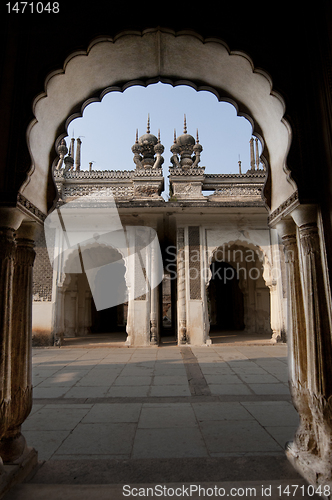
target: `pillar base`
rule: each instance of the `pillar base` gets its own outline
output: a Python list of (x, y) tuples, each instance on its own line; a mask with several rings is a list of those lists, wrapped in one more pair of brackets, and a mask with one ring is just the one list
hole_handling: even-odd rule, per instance
[(332, 489), (331, 457), (326, 458), (312, 452), (299, 449), (294, 441), (291, 441), (286, 444), (286, 455), (288, 459), (297, 472), (303, 476), (310, 484), (317, 487), (321, 484), (322, 488), (326, 485)]
[(1, 468), (0, 473), (0, 500), (10, 488), (16, 484), (24, 481), (32, 472), (38, 465), (38, 454), (34, 448), (26, 448), (25, 452), (15, 464), (9, 465), (5, 465)]
[(20, 433), (22, 432), (15, 430), (7, 432), (7, 436), (2, 438), (0, 441), (0, 456), (4, 464), (15, 464), (19, 462), (21, 458), (26, 454), (27, 446), (25, 437)]

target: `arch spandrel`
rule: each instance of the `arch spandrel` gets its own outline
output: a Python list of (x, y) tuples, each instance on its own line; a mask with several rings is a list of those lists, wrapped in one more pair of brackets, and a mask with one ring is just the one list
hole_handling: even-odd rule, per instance
[(253, 126), (253, 133), (261, 139), (263, 146), (262, 156), (269, 166), (268, 171), (272, 178), (272, 189), (270, 207), (272, 211), (292, 195), (296, 187), (289, 177), (286, 165), (286, 160), (291, 138), (290, 127), (284, 119), (284, 102), (272, 89), (270, 77), (261, 70), (255, 70), (249, 57), (244, 53), (236, 52), (232, 53), (222, 41), (214, 39), (203, 40), (197, 33), (182, 32), (177, 34), (169, 30), (153, 29), (142, 33), (134, 32), (125, 32), (113, 39), (108, 37), (99, 37), (92, 42), (86, 52), (77, 52), (70, 55), (65, 62), (64, 69), (50, 74), (45, 83), (45, 91), (36, 98), (34, 104), (35, 121), (28, 128), (28, 143), (32, 160), (32, 165), (27, 182), (21, 187), (21, 192), (41, 210), (47, 213), (46, 198), (49, 170), (55, 155), (54, 144), (59, 135), (65, 133), (68, 117), (74, 114), (78, 116), (87, 101), (102, 95), (104, 89), (120, 85), (124, 90), (130, 82), (167, 79), (173, 83), (180, 79), (190, 81), (199, 88), (208, 87), (221, 100), (225, 100), (234, 104), (239, 114), (249, 118)]

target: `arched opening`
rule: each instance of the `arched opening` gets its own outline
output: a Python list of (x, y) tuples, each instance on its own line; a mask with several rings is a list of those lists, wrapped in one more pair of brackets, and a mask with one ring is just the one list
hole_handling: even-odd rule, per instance
[(244, 316), (244, 297), (239, 285), (239, 280), (236, 276), (236, 272), (233, 266), (227, 263), (214, 261), (210, 267), (212, 276), (208, 288), (208, 297), (210, 324), (210, 337), (212, 332), (227, 331), (238, 331), (245, 329)]
[[(82, 106), (86, 105), (90, 99), (97, 99), (114, 85), (121, 73), (121, 81), (127, 82), (119, 88), (123, 89), (136, 81), (132, 78), (143, 78), (142, 82), (146, 85), (157, 80), (167, 80), (169, 74), (173, 77), (168, 82), (174, 84), (181, 78), (198, 89), (203, 87), (215, 92), (218, 98), (228, 100), (236, 105), (241, 113), (249, 117), (253, 124), (254, 133), (262, 139), (263, 153), (267, 166), (271, 168), (276, 180), (271, 195), (268, 183), (265, 192), (269, 206), (276, 207), (294, 191), (294, 186), (288, 183), (285, 163), (290, 137), (290, 131), (283, 119), (283, 102), (271, 89), (270, 79), (262, 72), (254, 71), (251, 61), (243, 54), (231, 54), (223, 44), (215, 40), (204, 43), (197, 37), (186, 34), (170, 40), (173, 35), (156, 30), (157, 40), (160, 48), (160, 37), (164, 38), (163, 43), (169, 44), (170, 52), (180, 56), (175, 59), (175, 67), (171, 58), (167, 61), (160, 57), (156, 59), (163, 64), (157, 68), (148, 68), (142, 77), (142, 68), (136, 65), (134, 43), (143, 41), (151, 49), (151, 40), (143, 37), (136, 39), (136, 35), (129, 35), (130, 45), (121, 47), (123, 54), (129, 54), (133, 59), (130, 64), (119, 57), (116, 66), (117, 72), (106, 67), (106, 72), (102, 72), (103, 66), (94, 69), (94, 58), (87, 57), (84, 62), (93, 63), (88, 72), (94, 75), (93, 81), (81, 77), (79, 60), (69, 80), (67, 68), (64, 75), (55, 75), (49, 79), (50, 85), (48, 96), (36, 102), (36, 107), (40, 108), (38, 124), (30, 129), (29, 139), (36, 172), (41, 172), (48, 163), (51, 144), (65, 134), (66, 125), (72, 118), (81, 113)], [(43, 118), (55, 115), (51, 111), (55, 101), (59, 106), (56, 120), (49, 126), (45, 124), (45, 141), (40, 140), (40, 126), (43, 126)], [(187, 67), (186, 58), (180, 55), (187, 54), (186, 45), (193, 44), (192, 49), (197, 53), (204, 48), (194, 66)], [(98, 53), (98, 61), (108, 60), (107, 53), (110, 48), (109, 41), (101, 40), (89, 48), (92, 54), (97, 46), (97, 51), (107, 49), (104, 54)], [(83, 83), (84, 89), (70, 93), (61, 92), (62, 82), (66, 79), (66, 88), (71, 90), (73, 76)], [(25, 195), (29, 197), (33, 191), (33, 182), (24, 186)], [(41, 209), (45, 208), (44, 200), (37, 197), (35, 202), (40, 204)], [(147, 62), (156, 60), (144, 51)], [(60, 102), (59, 95), (65, 95), (65, 103)], [(124, 37), (120, 40), (126, 45), (128, 38)], [(51, 106), (43, 106), (43, 100), (48, 102)], [(96, 86), (95, 75), (98, 75), (98, 83)], [(228, 269), (235, 269), (230, 262)], [(216, 55), (222, 54), (222, 62)], [(67, 63), (68, 69), (74, 57)], [(99, 88), (107, 89), (100, 94)], [(58, 82), (60, 86), (52, 93)], [(212, 49), (211, 55), (205, 48)], [(185, 41), (182, 47), (177, 43)], [(142, 61), (142, 57), (137, 57), (137, 61)], [(213, 69), (208, 61), (213, 61)], [(40, 142), (47, 146), (40, 147)], [(231, 63), (228, 69), (227, 61)], [(237, 86), (245, 85), (242, 89)]]
[[(126, 331), (128, 308), (128, 295), (125, 275), (126, 267), (120, 252), (110, 247), (96, 244), (81, 248), (81, 261), (91, 262), (95, 268), (99, 268), (94, 279), (100, 290), (96, 289), (86, 273), (90, 269), (83, 269), (83, 272), (77, 272), (77, 255), (73, 252), (68, 255), (64, 264), (64, 275), (60, 294), (58, 290), (56, 305), (55, 330), (62, 333), (66, 345), (75, 345), (80, 340), (86, 343), (90, 341), (97, 342), (125, 342), (127, 336)], [(98, 294), (108, 294), (108, 299), (115, 305), (97, 310)], [(107, 277), (104, 264), (111, 264), (116, 265), (116, 274), (112, 268), (112, 285), (110, 288), (110, 281)]]
[(241, 245), (241, 241), (222, 245), (213, 252), (210, 268), (210, 277), (207, 288), (207, 297), (210, 326), (210, 337), (215, 342), (228, 340), (237, 335), (251, 336), (247, 338), (270, 339), (272, 335), (271, 322), (270, 291), (265, 281), (270, 271), (261, 251), (253, 245)]
[[(46, 80), (46, 93), (42, 93), (35, 99), (34, 106), (35, 121), (31, 123), (28, 132), (28, 142), (31, 154), (32, 164), (27, 181), (20, 189), (24, 197), (33, 200), (36, 207), (46, 212), (46, 193), (50, 163), (57, 155), (53, 144), (65, 136), (68, 123), (75, 118), (82, 115), (84, 108), (91, 102), (101, 100), (104, 95), (114, 89), (122, 91), (129, 86), (137, 84), (146, 85), (160, 81), (174, 85), (185, 83), (199, 90), (210, 90), (220, 99), (234, 104), (239, 114), (248, 118), (253, 126), (253, 134), (259, 138), (263, 147), (262, 158), (274, 173), (274, 183), (272, 187), (269, 177), (264, 192), (267, 203), (272, 211), (295, 192), (296, 187), (289, 175), (286, 164), (286, 159), (290, 143), (291, 133), (289, 125), (283, 117), (285, 109), (283, 99), (273, 90), (270, 77), (261, 70), (256, 70), (247, 54), (238, 52), (231, 52), (223, 41), (215, 39), (204, 40), (194, 32), (182, 32), (175, 34), (169, 30), (153, 29), (143, 33), (131, 32), (122, 33), (114, 39), (100, 37), (93, 41), (86, 52), (81, 52), (70, 55), (65, 63), (64, 69), (52, 73)], [(189, 50), (195, 53), (195, 60), (185, 57)], [(38, 190), (33, 181), (36, 177)], [(163, 50), (167, 46), (167, 56)]]
[[(324, 248), (324, 240), (319, 231), (316, 207), (303, 205), (293, 210), (298, 201), (295, 187), (287, 177), (286, 159), (290, 138), (290, 129), (283, 118), (284, 110), (283, 100), (273, 91), (269, 77), (263, 71), (255, 70), (250, 59), (243, 53), (231, 53), (220, 40), (203, 40), (196, 34), (181, 33), (176, 35), (170, 31), (151, 30), (145, 33), (122, 34), (113, 40), (101, 38), (93, 43), (86, 52), (72, 54), (67, 61), (65, 72), (59, 72), (50, 76), (45, 87), (45, 94), (35, 101), (35, 115), (39, 126), (31, 126), (28, 132), (28, 141), (32, 157), (30, 176), (20, 192), (20, 202), (29, 216), (34, 212), (38, 218), (50, 208), (46, 198), (49, 192), (50, 167), (54, 154), (50, 153), (55, 139), (65, 133), (65, 124), (67, 117), (81, 112), (81, 107), (90, 99), (99, 99), (101, 90), (113, 85), (119, 85), (123, 88), (140, 77), (145, 85), (154, 79), (169, 79), (173, 84), (181, 78), (198, 86), (206, 86), (216, 91), (221, 98), (233, 100), (239, 106), (239, 110), (252, 118), (254, 133), (260, 134), (264, 142), (264, 155), (272, 172), (265, 190), (267, 202), (273, 213), (274, 223), (284, 215), (284, 228), (280, 229), (288, 254), (289, 290), (292, 296), (289, 324), (294, 340), (290, 357), (291, 361), (293, 393), (303, 417), (302, 431), (298, 433), (296, 446), (292, 452), (295, 460), (300, 456), (302, 468), (313, 482), (330, 480), (330, 470), (329, 427), (330, 413), (328, 405), (331, 389), (327, 381), (331, 380), (331, 368), (328, 360), (330, 353), (329, 336), (321, 333), (330, 331), (328, 323), (329, 289), (325, 263), (320, 261)], [(9, 360), (13, 343), (8, 342), (5, 361), (10, 366)], [(25, 387), (19, 387), (17, 399), (21, 402)], [(299, 141), (307, 136), (299, 125)], [(295, 112), (294, 120), (299, 123), (301, 114)], [(301, 107), (301, 95), (295, 107)], [(302, 439), (306, 430), (310, 438)], [(188, 53), (195, 54), (195, 58), (188, 57)], [(295, 96), (295, 89), (288, 96)], [(318, 366), (320, 370), (309, 369)], [(11, 390), (14, 396), (14, 383)], [(296, 256), (291, 260), (291, 253)], [(27, 362), (27, 372), (30, 366)]]

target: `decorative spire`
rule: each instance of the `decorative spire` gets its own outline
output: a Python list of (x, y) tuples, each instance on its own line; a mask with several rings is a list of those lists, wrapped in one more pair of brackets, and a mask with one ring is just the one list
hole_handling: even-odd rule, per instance
[(148, 113), (147, 128), (147, 133), (150, 133), (150, 117)]
[(161, 141), (160, 140), (160, 129), (158, 129), (158, 143), (159, 145)]
[(81, 144), (82, 142), (79, 136), (77, 139), (76, 153), (75, 164), (75, 169), (76, 171), (80, 171), (81, 152)]
[(73, 137), (72, 136), (70, 145), (69, 150), (69, 156), (74, 159), (74, 148), (75, 138)]
[(199, 139), (198, 128), (196, 130), (196, 144), (198, 144), (199, 143)]
[(138, 129), (136, 129), (136, 136), (135, 143), (138, 144)]
[(175, 144), (177, 139), (176, 136), (176, 129), (174, 129), (174, 144)]
[(184, 114), (184, 132), (183, 130), (184, 134), (187, 134), (187, 127), (186, 118), (186, 114)]
[(59, 147), (58, 148), (59, 157), (60, 157), (56, 168), (57, 170), (61, 170), (63, 163), (64, 158), (68, 151), (65, 139), (63, 138), (60, 143)]
[(256, 169), (259, 170), (260, 161), (259, 154), (258, 142), (258, 138), (255, 138), (255, 144), (256, 160)]
[(249, 142), (250, 144), (250, 162), (251, 170), (255, 170), (255, 163), (254, 146), (254, 141), (253, 137), (252, 137)]

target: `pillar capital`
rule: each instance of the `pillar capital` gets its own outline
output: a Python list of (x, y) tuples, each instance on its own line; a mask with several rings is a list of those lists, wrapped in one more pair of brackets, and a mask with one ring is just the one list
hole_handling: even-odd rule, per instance
[(296, 224), (299, 228), (302, 226), (309, 224), (317, 224), (317, 205), (311, 204), (301, 204), (293, 210), (290, 214)]
[(277, 231), (279, 235), (281, 238), (285, 238), (287, 236), (291, 236), (296, 234), (296, 225), (293, 219), (289, 217), (290, 218), (281, 219), (274, 227)]
[(15, 207), (0, 207), (0, 212), (1, 228), (6, 228), (10, 229), (17, 230), (21, 224), (23, 219), (24, 219), (24, 214), (21, 212)]
[(16, 238), (19, 239), (30, 240), (34, 241), (39, 234), (43, 229), (41, 225), (34, 221), (23, 220), (16, 232)]

